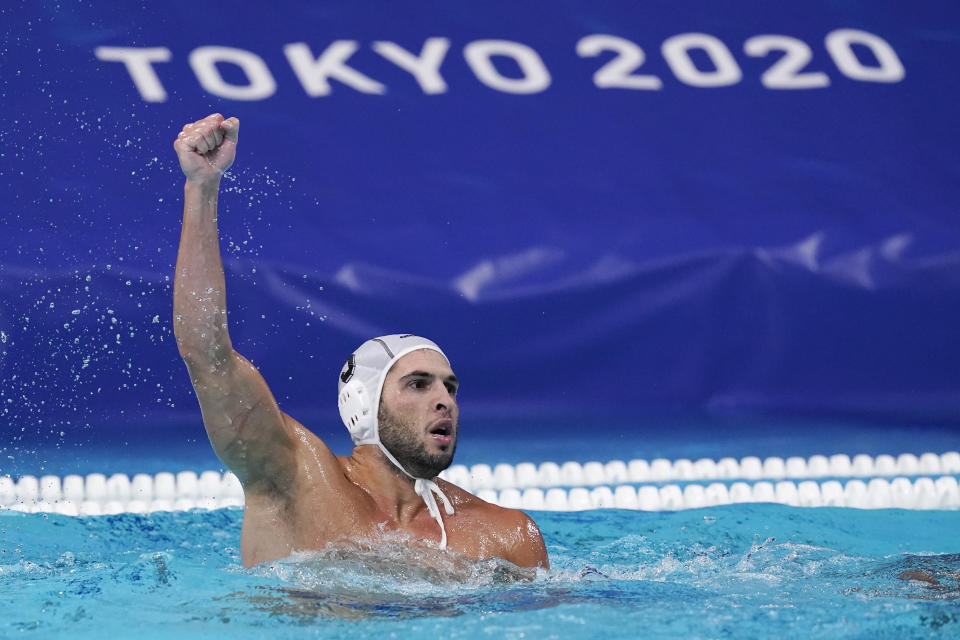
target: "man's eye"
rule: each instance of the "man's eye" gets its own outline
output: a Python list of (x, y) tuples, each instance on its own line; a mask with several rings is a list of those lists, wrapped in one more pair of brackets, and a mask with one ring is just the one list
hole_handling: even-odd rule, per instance
[(422, 380), (412, 380), (409, 384), (410, 387), (420, 389), (427, 387), (426, 381)]

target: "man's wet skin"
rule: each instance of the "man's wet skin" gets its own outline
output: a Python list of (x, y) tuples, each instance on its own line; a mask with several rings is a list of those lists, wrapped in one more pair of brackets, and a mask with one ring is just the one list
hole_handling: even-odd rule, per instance
[[(330, 543), (342, 543), (358, 538), (372, 540), (386, 532), (403, 531), (422, 543), (437, 543), (440, 538), (438, 526), (413, 490), (412, 480), (395, 468), (374, 444), (357, 446), (351, 456), (335, 458), (336, 467), (330, 465), (329, 452), (322, 443), (300, 425), (296, 426), (305, 454), (298, 457), (299, 467), (289, 487), (268, 498), (265, 510), (257, 503), (245, 513), (243, 546), (261, 551), (247, 564), (284, 557), (296, 549), (319, 549)], [(393, 416), (391, 440), (402, 441), (401, 450), (411, 450), (410, 456), (401, 457), (401, 451), (393, 452), (407, 468), (436, 473), (451, 461), (455, 446), (458, 413), (454, 396), (443, 382), (453, 375), (444, 358), (435, 352), (423, 350), (412, 352), (397, 362), (387, 376), (381, 405), (383, 413)], [(526, 551), (533, 541), (543, 548), (538, 528), (522, 513), (493, 506), (441, 479), (438, 483), (454, 507), (454, 516), (444, 515), (448, 548), (472, 558), (502, 557), (520, 566), (539, 565), (539, 557)], [(327, 504), (337, 503), (337, 513), (330, 514)], [(448, 434), (436, 435), (438, 425), (444, 426)]]
[[(280, 409), (264, 379), (251, 363), (234, 350), (227, 328), (225, 287), (217, 227), (219, 182), (234, 160), (239, 136), (239, 121), (215, 114), (185, 126), (174, 144), (186, 179), (183, 223), (174, 290), (174, 325), (179, 351), (185, 362), (201, 406), (205, 428), (218, 457), (237, 475), (244, 487), (245, 503), (241, 555), (245, 566), (286, 557), (296, 550), (314, 550), (359, 539), (374, 540), (385, 532), (405, 532), (423, 544), (435, 544), (442, 538), (438, 524), (414, 489), (414, 480), (401, 472), (375, 445), (358, 445), (349, 457), (336, 457), (316, 435)], [(377, 414), (383, 417), (381, 440), (404, 467), (417, 477), (432, 478), (452, 462), (458, 436), (457, 380), (445, 357), (435, 351), (417, 349), (398, 359), (387, 373)], [(473, 559), (498, 557), (523, 567), (549, 567), (541, 532), (529, 517), (519, 511), (494, 506), (443, 480), (436, 481), (455, 511), (442, 517), (449, 549)]]

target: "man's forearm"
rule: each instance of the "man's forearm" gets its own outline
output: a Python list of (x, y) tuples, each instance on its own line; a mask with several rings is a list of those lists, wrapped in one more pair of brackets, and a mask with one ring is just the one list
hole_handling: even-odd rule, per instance
[(203, 181), (187, 181), (184, 188), (184, 205), (183, 222), (174, 282), (174, 329), (180, 354), (190, 363), (218, 368), (228, 362), (233, 351), (227, 327), (225, 283), (218, 236), (217, 211), (219, 179)]

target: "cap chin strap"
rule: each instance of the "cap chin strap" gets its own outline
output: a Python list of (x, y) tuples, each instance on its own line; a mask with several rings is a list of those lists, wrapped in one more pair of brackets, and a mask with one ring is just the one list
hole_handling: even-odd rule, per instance
[(448, 499), (436, 483), (432, 479), (418, 478), (409, 473), (386, 448), (379, 439), (375, 442), (384, 454), (397, 468), (414, 481), (414, 491), (423, 501), (429, 513), (439, 525), (441, 530), (441, 539), (439, 545), (441, 549), (446, 549), (447, 537), (444, 524), (434, 494), (440, 497), (447, 515), (454, 515), (454, 510)]

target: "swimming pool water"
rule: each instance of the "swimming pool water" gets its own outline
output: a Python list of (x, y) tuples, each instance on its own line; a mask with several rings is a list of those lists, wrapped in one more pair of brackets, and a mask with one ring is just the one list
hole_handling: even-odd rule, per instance
[[(306, 638), (594, 638), (681, 637), (960, 638), (960, 559), (956, 533), (960, 514), (949, 511), (801, 509), (769, 504), (742, 504), (680, 512), (595, 511), (533, 514), (545, 535), (553, 566), (530, 581), (513, 582), (508, 567), (498, 562), (475, 563), (428, 549), (410, 549), (402, 541), (363, 550), (316, 552), (246, 570), (239, 566), (240, 509), (105, 516), (84, 518), (0, 511), (0, 637), (71, 638)], [(897, 578), (904, 572), (922, 570), (934, 576), (940, 584)]]

